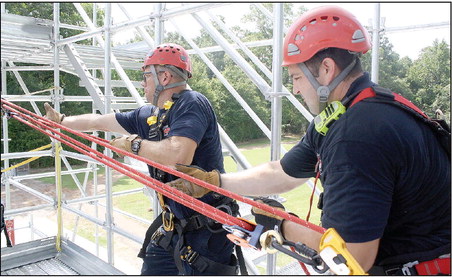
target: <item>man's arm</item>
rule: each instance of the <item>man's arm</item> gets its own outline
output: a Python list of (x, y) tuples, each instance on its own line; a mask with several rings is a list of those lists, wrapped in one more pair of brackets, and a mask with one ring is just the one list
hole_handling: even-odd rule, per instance
[(224, 174), (221, 175), (221, 187), (227, 190), (243, 195), (256, 196), (273, 195), (289, 191), (306, 182), (309, 178), (294, 178), (286, 174), (283, 170), (279, 161), (273, 161), (252, 168), (250, 169), (234, 173)]
[[(253, 168), (235, 173), (221, 174), (221, 187), (225, 189), (242, 195), (257, 196), (277, 194), (286, 192), (306, 182), (309, 179), (294, 178), (286, 174), (283, 170), (279, 161), (273, 161)], [(282, 232), (285, 238), (291, 241), (303, 243), (312, 248), (318, 251), (322, 234), (293, 222), (284, 219), (282, 228)], [(347, 248), (363, 269), (367, 272), (373, 265), (376, 257), (379, 245), (379, 239), (362, 243), (347, 243)]]
[(197, 147), (197, 143), (193, 140), (189, 138), (178, 136), (173, 136), (161, 141), (153, 141), (143, 140), (138, 154), (141, 156), (156, 162), (162, 164), (169, 166), (175, 166), (177, 163), (182, 164), (191, 164), (194, 156), (195, 151)]
[[(290, 221), (284, 220), (282, 226), (282, 232), (285, 238), (290, 241), (299, 242), (303, 243), (319, 252), (320, 239), (323, 235), (308, 228), (295, 223)], [(346, 243), (347, 248), (351, 254), (357, 261), (366, 272), (373, 266), (377, 253), (379, 245), (379, 239), (377, 239), (372, 241), (360, 243)]]
[(65, 117), (61, 123), (62, 125), (75, 130), (84, 131), (98, 131), (113, 132), (120, 133), (126, 135), (130, 135), (117, 121), (114, 113), (110, 114), (103, 115), (95, 114), (86, 114), (74, 116), (69, 116)]
[(44, 106), (46, 113), (45, 117), (50, 120), (57, 123), (61, 124), (66, 127), (76, 130), (81, 131), (101, 131), (121, 133), (121, 134), (130, 135), (118, 122), (114, 113), (110, 114), (103, 115), (95, 114), (86, 114), (74, 116), (66, 116), (61, 114), (51, 107), (49, 103), (44, 103)]

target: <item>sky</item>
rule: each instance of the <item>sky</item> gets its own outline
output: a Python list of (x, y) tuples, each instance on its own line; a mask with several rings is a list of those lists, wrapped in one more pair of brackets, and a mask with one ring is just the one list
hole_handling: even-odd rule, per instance
[[(422, 3), (418, 2), (382, 2), (380, 5), (380, 14), (384, 19), (384, 27), (389, 30), (383, 34), (388, 37), (393, 46), (393, 50), (402, 57), (407, 56), (414, 60), (416, 59), (423, 48), (432, 45), (435, 39), (444, 40), (450, 45), (450, 23), (448, 27), (408, 30), (389, 33), (390, 28), (445, 22), (450, 22), (450, 14), (451, 2)], [(333, 4), (345, 8), (355, 15), (361, 23), (366, 26), (370, 26), (375, 12), (375, 3), (346, 2), (348, 3), (337, 2), (333, 3), (329, 2), (325, 2), (305, 3), (299, 2), (294, 5), (302, 5), (309, 9), (323, 5)], [(242, 16), (249, 12), (249, 3), (229, 3), (223, 6), (210, 9), (214, 14), (223, 15), (228, 26), (243, 25), (241, 21)], [(124, 5), (131, 15), (136, 18), (153, 12), (153, 4), (149, 3), (128, 3)], [(184, 29), (193, 36), (199, 35), (200, 25), (189, 15), (183, 15), (176, 20), (183, 23)], [(118, 23), (126, 19), (121, 10), (114, 4), (112, 6), (112, 12), (114, 19), (114, 23)], [(131, 30), (115, 34), (114, 41), (122, 41), (131, 38)], [(174, 30), (170, 24), (165, 24), (169, 32)], [(170, 3), (167, 8), (178, 6), (180, 4)], [(245, 26), (251, 29), (252, 26)]]

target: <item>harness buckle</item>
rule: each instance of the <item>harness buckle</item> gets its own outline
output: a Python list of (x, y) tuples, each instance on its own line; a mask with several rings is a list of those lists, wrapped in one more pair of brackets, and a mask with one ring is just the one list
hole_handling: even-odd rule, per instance
[(167, 233), (164, 231), (162, 226), (161, 226), (152, 234), (151, 238), (151, 242), (157, 245), (161, 244), (160, 243), (161, 238)]
[(415, 264), (416, 265), (420, 263), (417, 261), (412, 261), (414, 262), (409, 262), (403, 265), (401, 269), (403, 275), (407, 276), (410, 275), (417, 275), (414, 268)]
[(164, 230), (168, 232), (173, 231), (174, 227), (174, 214), (165, 210), (162, 213), (162, 218)]
[(181, 256), (180, 257), (182, 261), (186, 261), (187, 263), (191, 265), (199, 256), (199, 254), (190, 247), (192, 246), (184, 246), (180, 252)]

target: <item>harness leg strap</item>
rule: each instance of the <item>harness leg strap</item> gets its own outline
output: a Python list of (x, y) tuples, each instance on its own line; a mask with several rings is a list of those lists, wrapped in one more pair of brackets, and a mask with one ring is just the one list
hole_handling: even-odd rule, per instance
[(156, 232), (159, 227), (163, 224), (162, 217), (160, 214), (153, 222), (149, 227), (147, 231), (146, 232), (145, 238), (141, 249), (140, 250), (137, 256), (137, 257), (144, 258), (146, 254), (146, 249), (151, 240), (152, 235)]

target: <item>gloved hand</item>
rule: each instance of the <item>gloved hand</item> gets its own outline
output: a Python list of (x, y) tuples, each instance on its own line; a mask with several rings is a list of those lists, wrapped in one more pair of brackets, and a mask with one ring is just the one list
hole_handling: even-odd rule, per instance
[[(139, 138), (141, 139), (137, 134), (133, 134), (135, 135), (125, 136), (120, 137), (112, 140), (110, 142), (111, 145), (126, 151), (132, 153), (132, 143), (135, 139)], [(116, 153), (121, 157), (125, 156), (120, 154), (121, 153)]]
[[(281, 232), (281, 227), (283, 220), (283, 218), (279, 216), (270, 213), (261, 209), (257, 208), (253, 206), (251, 212), (255, 216), (255, 220), (257, 224), (263, 225), (265, 231), (270, 230), (274, 230), (274, 226), (278, 226), (278, 232), (282, 233)], [(285, 207), (279, 202), (273, 199), (261, 197), (260, 198), (253, 199), (257, 202), (265, 204), (275, 208), (279, 210), (285, 211)]]
[[(215, 170), (208, 172), (199, 167), (191, 165), (187, 165), (177, 164), (175, 168), (179, 171), (206, 182), (221, 188), (220, 172), (217, 170)], [(195, 184), (186, 180), (180, 178), (166, 184), (179, 190), (195, 198), (199, 198), (210, 192), (211, 190)]]
[(64, 114), (61, 114), (54, 109), (46, 102), (45, 104), (44, 102), (44, 106), (46, 113), (45, 118), (49, 119), (50, 120), (59, 124), (62, 122), (65, 116)]

